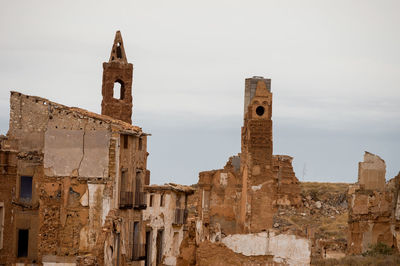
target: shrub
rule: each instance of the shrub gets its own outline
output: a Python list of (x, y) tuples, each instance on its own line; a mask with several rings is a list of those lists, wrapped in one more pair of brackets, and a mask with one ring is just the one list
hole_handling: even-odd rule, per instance
[(385, 244), (380, 242), (376, 243), (378, 244), (368, 246), (370, 249), (362, 254), (364, 256), (369, 256), (386, 255), (391, 255), (395, 252), (394, 251), (392, 248)]

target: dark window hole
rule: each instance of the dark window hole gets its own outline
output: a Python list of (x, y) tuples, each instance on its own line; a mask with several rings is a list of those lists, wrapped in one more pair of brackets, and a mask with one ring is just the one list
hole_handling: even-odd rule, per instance
[(256, 109), (256, 113), (258, 116), (262, 116), (264, 114), (265, 110), (266, 109), (262, 106), (258, 106)]

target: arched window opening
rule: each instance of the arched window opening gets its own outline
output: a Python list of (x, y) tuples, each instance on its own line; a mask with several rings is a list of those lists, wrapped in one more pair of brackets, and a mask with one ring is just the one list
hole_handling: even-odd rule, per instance
[(123, 100), (124, 98), (125, 91), (124, 90), (124, 83), (120, 80), (118, 80), (114, 82), (113, 93), (113, 98)]
[(117, 58), (122, 59), (122, 55), (121, 44), (119, 41), (117, 44)]

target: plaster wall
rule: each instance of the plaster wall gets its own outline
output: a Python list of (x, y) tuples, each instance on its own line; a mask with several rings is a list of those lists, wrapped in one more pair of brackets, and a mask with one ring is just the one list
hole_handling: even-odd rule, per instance
[(277, 263), (283, 263), (287, 265), (310, 265), (311, 249), (311, 245), (308, 239), (298, 237), (294, 235), (287, 235), (283, 234), (277, 235), (271, 232), (263, 232), (255, 234), (240, 234), (230, 235), (222, 239), (222, 243), (236, 253), (240, 253), (246, 256), (254, 256), (273, 255), (273, 261)]
[[(181, 204), (185, 194), (168, 191), (168, 192), (152, 193), (148, 193), (148, 202), (150, 202), (150, 196), (153, 195), (153, 206), (148, 206), (146, 210), (143, 211), (143, 218), (147, 228), (151, 229), (151, 265), (156, 265), (157, 248), (156, 244), (157, 238), (157, 231), (163, 228), (164, 232), (162, 243), (163, 261), (162, 260), (163, 265), (176, 265), (179, 254), (179, 248), (182, 241), (184, 233), (183, 230), (183, 225), (174, 225), (175, 213), (177, 197), (181, 197)], [(164, 193), (164, 206), (160, 206), (160, 197)], [(182, 206), (178, 207), (182, 209)]]

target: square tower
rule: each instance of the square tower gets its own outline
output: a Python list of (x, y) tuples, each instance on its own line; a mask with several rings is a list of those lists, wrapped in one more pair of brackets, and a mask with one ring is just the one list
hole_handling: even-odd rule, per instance
[(102, 104), (102, 109), (101, 114), (109, 116), (113, 118), (121, 120), (131, 124), (132, 122), (131, 115), (132, 117), (132, 87), (133, 65), (127, 61), (122, 38), (120, 31), (117, 31), (115, 37), (109, 61), (103, 63), (102, 97), (103, 95)]

